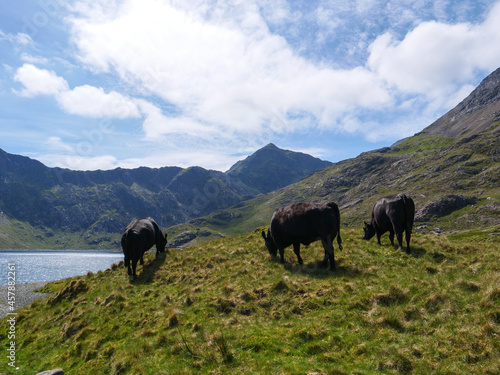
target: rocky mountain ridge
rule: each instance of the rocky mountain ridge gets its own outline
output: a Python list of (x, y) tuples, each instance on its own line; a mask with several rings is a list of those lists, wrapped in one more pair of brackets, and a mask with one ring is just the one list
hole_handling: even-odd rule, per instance
[[(22, 156), (9, 154), (0, 149), (0, 209), (3, 226), (0, 222), (0, 248), (18, 247), (45, 246), (58, 248), (70, 246), (91, 248), (96, 247), (115, 247), (123, 229), (132, 219), (147, 216), (153, 216), (161, 227), (165, 228), (237, 203), (264, 192), (260, 187), (264, 185), (259, 181), (268, 177), (262, 173), (262, 166), (267, 165), (262, 152), (250, 159), (256, 161), (260, 169), (255, 169), (244, 160), (237, 163), (242, 172), (237, 175), (196, 167), (184, 168), (176, 167), (124, 169), (120, 168), (104, 171), (76, 171), (58, 168), (50, 168), (35, 160)], [(281, 187), (307, 176), (330, 163), (302, 154), (280, 149), (273, 145), (267, 145), (264, 149), (271, 149), (277, 162), (267, 166), (266, 173), (278, 173), (275, 168), (280, 165), (280, 159), (294, 162), (280, 168), (280, 172), (288, 170), (293, 179), (279, 181)], [(21, 239), (23, 231), (36, 234), (30, 244), (25, 244)], [(19, 222), (20, 228), (10, 228), (12, 223)], [(293, 165), (301, 165), (300, 170)]]

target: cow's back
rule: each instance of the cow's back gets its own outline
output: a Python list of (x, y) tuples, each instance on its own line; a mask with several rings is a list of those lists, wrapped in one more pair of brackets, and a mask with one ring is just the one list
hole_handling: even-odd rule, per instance
[(413, 199), (405, 194), (398, 194), (398, 196), (403, 202), (405, 222), (410, 228), (413, 226), (415, 213), (415, 205)]
[(405, 194), (399, 194), (380, 198), (375, 204), (372, 211), (372, 218), (379, 227), (392, 226), (392, 223), (398, 223), (404, 226), (409, 221), (413, 223), (415, 207), (412, 199)]
[(325, 237), (336, 233), (336, 229), (338, 226), (338, 219), (339, 213), (338, 206), (331, 201), (326, 204), (316, 203), (299, 203), (283, 207), (275, 211), (271, 220), (270, 230), (275, 241), (278, 245), (287, 246), (299, 239), (303, 243), (312, 242), (321, 237)]
[(145, 219), (139, 219), (132, 222), (127, 226), (122, 237), (122, 247), (124, 243), (127, 249), (134, 252), (137, 251), (145, 251), (152, 247), (155, 243), (155, 238), (156, 234), (155, 228), (151, 221), (147, 218)]

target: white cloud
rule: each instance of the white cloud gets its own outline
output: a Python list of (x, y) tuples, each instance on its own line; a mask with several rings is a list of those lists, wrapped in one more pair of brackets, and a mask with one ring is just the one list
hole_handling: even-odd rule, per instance
[(67, 154), (63, 159), (63, 161), (61, 164), (61, 155), (45, 155), (41, 158), (42, 162), (46, 162), (47, 164), (51, 164), (62, 165), (66, 168), (74, 170), (99, 170), (97, 169), (108, 170), (113, 169), (118, 167), (118, 162), (116, 158), (111, 155), (93, 156), (84, 156)]
[[(358, 136), (371, 141), (392, 140), (410, 135), (426, 126), (464, 97), (484, 74), (500, 66), (500, 3), (491, 9), (483, 21), (478, 14), (471, 17), (462, 3), (456, 6), (444, 0), (399, 1), (359, 0), (321, 1), (299, 5), (283, 0), (214, 1), (148, 0), (78, 1), (69, 5), (72, 14), (67, 18), (71, 31), (69, 49), (76, 54), (63, 62), (50, 55), (51, 48), (20, 55), (25, 64), (16, 70), (15, 79), (24, 86), (17, 93), (24, 96), (51, 95), (66, 113), (93, 118), (133, 118), (138, 122), (127, 121), (114, 135), (121, 138), (120, 147), (114, 146), (115, 138), (102, 144), (102, 149), (78, 150), (78, 144), (71, 144), (71, 130), (53, 133), (63, 137), (50, 139), (48, 145), (61, 154), (81, 155), (78, 168), (76, 159), (69, 160), (75, 168), (86, 169), (100, 161), (106, 166), (173, 165), (189, 166), (197, 163), (223, 169), (234, 154), (241, 150), (254, 150), (269, 142), (310, 135), (311, 142), (321, 143), (325, 137), (334, 144), (346, 134), (353, 139)], [(114, 147), (113, 153), (125, 147), (129, 153), (119, 161), (109, 156), (91, 157), (98, 152), (107, 154)], [(103, 79), (104, 88), (88, 85), (83, 79), (96, 72), (92, 79)], [(53, 71), (37, 68), (36, 64), (50, 64), (62, 77)], [(467, 0), (467, 6), (476, 11), (485, 8)], [(19, 35), (18, 47), (31, 40)], [(71, 78), (78, 80), (80, 86), (70, 88)], [(124, 135), (133, 127), (134, 139)], [(142, 136), (136, 132), (142, 124)], [(0, 30), (0, 39), (7, 37)], [(35, 55), (48, 56), (46, 60)]]
[(48, 139), (45, 143), (45, 144), (50, 150), (57, 151), (61, 151), (73, 153), (75, 149), (71, 146), (63, 142), (61, 138), (56, 136), (52, 136), (48, 138)]
[(87, 85), (83, 85), (61, 93), (57, 96), (57, 100), (61, 107), (69, 113), (88, 117), (105, 118), (136, 118), (141, 116), (137, 106), (134, 101), (114, 91), (107, 93), (102, 89)]
[(367, 65), (384, 80), (405, 93), (422, 94), (428, 96), (430, 100), (438, 98), (444, 98), (458, 89), (464, 84), (471, 81), (478, 70), (491, 71), (498, 67), (500, 60), (500, 28), (500, 2), (492, 9), (483, 23), (478, 25), (466, 23), (452, 25), (433, 21), (421, 23), (411, 31), (407, 33), (403, 40), (397, 41), (391, 34), (386, 33), (378, 37), (370, 46), (370, 54)]
[(145, 140), (158, 142), (163, 140), (162, 136), (169, 134), (183, 134), (207, 139), (222, 135), (220, 132), (215, 133), (201, 123), (189, 117), (169, 117), (164, 115), (160, 108), (144, 100), (138, 100), (137, 102), (142, 113), (145, 117), (143, 124), (143, 130), (145, 134)]
[(25, 87), (20, 91), (18, 92), (21, 96), (32, 97), (39, 95), (57, 95), (62, 92), (68, 90), (68, 85), (65, 79), (58, 76), (55, 72), (37, 68), (34, 65), (25, 63), (22, 67), (18, 68), (14, 77), (14, 80), (21, 83)]
[(22, 60), (28, 63), (35, 64), (44, 64), (48, 63), (48, 59), (47, 59), (43, 57), (38, 57), (30, 55), (26, 53), (23, 53), (21, 56), (21, 60)]
[(105, 93), (103, 89), (87, 85), (79, 86), (70, 90), (67, 81), (54, 72), (39, 68), (31, 64), (24, 64), (22, 67), (18, 68), (13, 78), (24, 86), (22, 90), (17, 92), (20, 96), (31, 97), (39, 95), (50, 95), (54, 97), (62, 108), (69, 113), (87, 117), (102, 118), (136, 118), (141, 116), (135, 100), (120, 94), (115, 91)]
[(0, 40), (6, 40), (10, 42), (15, 45), (24, 46), (31, 44), (33, 41), (29, 35), (24, 33), (10, 34), (12, 33), (5, 33), (0, 30)]
[[(183, 119), (189, 119), (213, 131), (245, 133), (259, 132), (270, 123), (280, 124), (279, 131), (293, 130), (294, 121), (276, 121), (276, 112), (289, 119), (297, 114), (306, 112), (324, 127), (334, 127), (339, 116), (355, 107), (375, 107), (387, 105), (391, 100), (384, 87), (374, 74), (361, 67), (346, 71), (337, 71), (325, 66), (320, 67), (297, 55), (282, 37), (270, 33), (256, 6), (244, 3), (229, 7), (222, 2), (209, 12), (183, 3), (183, 8), (151, 0), (129, 0), (114, 11), (115, 17), (104, 17), (100, 11), (86, 10), (73, 20), (73, 38), (79, 50), (79, 57), (90, 69), (102, 72), (116, 71), (125, 80), (145, 88), (153, 95), (157, 95), (180, 110)], [(145, 122), (148, 135), (155, 129)], [(167, 124), (156, 129), (162, 134)]]

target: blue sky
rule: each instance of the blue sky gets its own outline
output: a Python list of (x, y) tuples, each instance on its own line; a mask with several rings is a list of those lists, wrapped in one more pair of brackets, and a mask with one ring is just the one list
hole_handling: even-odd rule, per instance
[(464, 99), (483, 78), (500, 66), (500, 1), (474, 0), (393, 0), (286, 1), (282, 0), (181, 0), (74, 1), (41, 0), (4, 3), (0, 17), (0, 148), (8, 152), (32, 157), (47, 165), (80, 170), (196, 165), (224, 171), (237, 161), (271, 142), (282, 148), (300, 151), (334, 162), (357, 156), (362, 152), (385, 146), (420, 131)]

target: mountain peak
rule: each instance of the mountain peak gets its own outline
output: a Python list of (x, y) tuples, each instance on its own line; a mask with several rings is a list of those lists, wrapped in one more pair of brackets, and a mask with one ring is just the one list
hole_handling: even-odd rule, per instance
[(498, 68), (484, 79), (477, 88), (472, 91), (464, 100), (451, 110), (425, 129), (421, 133), (447, 135), (457, 139), (465, 135), (471, 136), (479, 133), (494, 126), (498, 126), (498, 122), (500, 119), (500, 68)]
[(261, 148), (261, 150), (264, 149), (277, 149), (281, 150), (275, 145), (276, 144), (270, 143), (265, 146)]
[(319, 159), (307, 154), (281, 149), (272, 143), (269, 143), (246, 158), (236, 163), (226, 172), (229, 176), (237, 178), (247, 186), (259, 193), (266, 193), (283, 187), (298, 181), (311, 174), (330, 165), (330, 162)]
[(490, 104), (496, 102), (500, 101), (500, 68), (499, 68), (493, 72), (485, 78), (483, 80), (477, 88), (473, 90), (469, 96), (459, 104), (460, 109), (464, 112), (469, 113), (482, 107)]

